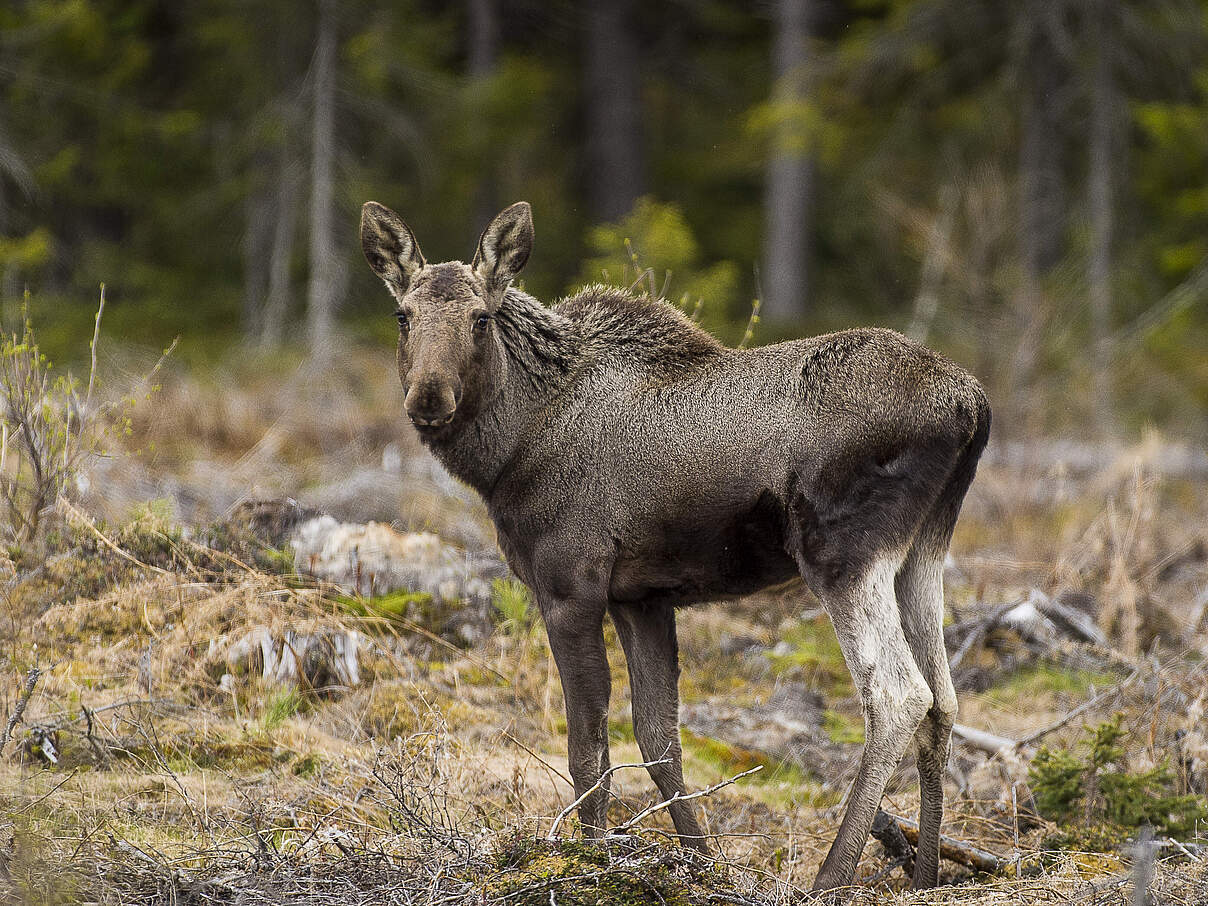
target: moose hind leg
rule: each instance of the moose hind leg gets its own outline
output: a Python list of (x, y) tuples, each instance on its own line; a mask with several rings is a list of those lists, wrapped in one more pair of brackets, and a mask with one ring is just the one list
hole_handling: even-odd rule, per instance
[[(685, 792), (678, 718), (678, 688), (679, 666), (674, 611), (670, 608), (633, 605), (611, 605), (610, 612), (626, 657), (631, 689), (634, 733), (644, 760), (648, 763), (665, 760), (663, 764), (652, 764), (648, 770), (665, 801)], [(691, 803), (677, 800), (667, 807), (682, 844), (704, 851), (708, 850)]]
[[(540, 604), (553, 656), (558, 669), (564, 693), (568, 742), (568, 762), (576, 798), (586, 795), (579, 807), (580, 822), (586, 837), (600, 837), (605, 829), (609, 785), (606, 778), (600, 782), (609, 768), (607, 717), (611, 688), (611, 681), (603, 633), (604, 606), (587, 608), (579, 602), (541, 600)], [(598, 783), (598, 788), (587, 794)]]
[[(823, 890), (850, 885), (886, 786), (932, 702), (932, 694), (919, 669), (903, 634), (894, 593), (895, 559), (878, 559), (856, 579), (819, 589), (862, 702), (867, 739), (840, 828), (815, 882), (815, 889)], [(808, 581), (816, 578), (803, 569)]]
[(921, 723), (915, 736), (920, 792), (919, 836), (913, 881), (914, 888), (934, 887), (938, 882), (940, 828), (943, 810), (943, 776), (949, 752), (951, 732), (957, 710), (957, 702), (943, 638), (943, 549), (937, 549), (923, 536), (912, 548), (895, 581), (903, 630), (924, 679), (932, 691), (934, 701)]

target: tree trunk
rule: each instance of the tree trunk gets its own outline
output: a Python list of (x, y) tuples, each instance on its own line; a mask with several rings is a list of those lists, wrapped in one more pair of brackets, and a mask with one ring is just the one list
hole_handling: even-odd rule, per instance
[(468, 37), (467, 60), (467, 71), (470, 78), (475, 79), (488, 77), (494, 72), (497, 61), (500, 38), (500, 29), (497, 5), (497, 0), (467, 0)]
[(1088, 182), (1088, 206), (1091, 231), (1088, 270), (1092, 342), (1092, 388), (1096, 419), (1100, 432), (1106, 435), (1113, 432), (1113, 391), (1110, 379), (1108, 341), (1112, 304), (1112, 250), (1114, 223), (1113, 193), (1116, 138), (1116, 96), (1113, 63), (1112, 0), (1093, 0), (1090, 29), (1094, 58), (1091, 80), (1091, 114)]
[[(483, 84), (493, 76), (496, 70), (501, 36), (497, 0), (467, 0), (468, 45), (467, 50), (467, 75), (475, 92), (474, 100), (481, 103)], [(493, 155), (489, 151), (483, 155), (480, 169), (479, 184), (475, 192), (474, 209), (477, 226), (485, 226), (500, 207), (495, 187), (497, 179), (497, 169)], [(468, 128), (475, 131), (472, 135), (472, 143), (485, 147), (490, 138), (482, 134), (485, 130), (481, 107), (472, 108), (471, 116), (475, 121), (468, 124)]]
[(309, 330), (312, 356), (320, 360), (330, 355), (338, 279), (333, 215), (335, 136), (335, 110), (337, 25), (335, 0), (319, 0), (318, 35), (313, 67), (313, 108), (311, 168), (309, 281), (307, 298)]
[(269, 250), (273, 228), (273, 215), (271, 194), (263, 185), (266, 165), (262, 154), (257, 153), (252, 161), (251, 184), (245, 198), (245, 228), (243, 242), (244, 270), (243, 275), (244, 288), (242, 318), (242, 328), (245, 341), (249, 341), (260, 335), (263, 327), (263, 314), (265, 294), (268, 283)]
[(296, 231), (298, 198), (302, 177), (298, 164), (292, 160), (288, 144), (282, 149), (275, 204), (275, 216), (268, 275), (268, 288), (261, 318), (260, 345), (266, 348), (279, 346), (282, 342), (291, 296), (290, 275)]
[(1024, 267), (1030, 278), (1039, 279), (1061, 259), (1064, 243), (1066, 206), (1063, 167), (1063, 99), (1066, 79), (1063, 65), (1047, 33), (1045, 0), (1031, 0), (1020, 14), (1026, 18), (1022, 25), (1027, 35), (1022, 63), (1024, 92), (1020, 154), (1020, 241)]
[(784, 323), (802, 319), (808, 308), (808, 261), (811, 242), (811, 200), (813, 184), (813, 166), (801, 124), (802, 107), (808, 100), (807, 76), (810, 0), (777, 0), (773, 44), (774, 103), (780, 124), (773, 135), (765, 189), (764, 260), (762, 314), (767, 321)]
[(1019, 7), (1016, 27), (1021, 30), (1022, 55), (1017, 62), (1023, 88), (1018, 185), (1019, 207), (1019, 244), (1022, 267), (1022, 282), (1012, 301), (1016, 349), (1007, 362), (1007, 385), (1021, 390), (1029, 385), (1035, 373), (1046, 317), (1042, 279), (1063, 255), (1066, 207), (1063, 161), (1063, 108), (1068, 73), (1054, 42), (1054, 16), (1059, 15), (1048, 0), (1028, 0)]
[(586, 159), (590, 212), (596, 220), (615, 221), (625, 216), (645, 190), (646, 180), (642, 122), (640, 60), (632, 22), (632, 0), (597, 0), (586, 6), (585, 98), (587, 125)]

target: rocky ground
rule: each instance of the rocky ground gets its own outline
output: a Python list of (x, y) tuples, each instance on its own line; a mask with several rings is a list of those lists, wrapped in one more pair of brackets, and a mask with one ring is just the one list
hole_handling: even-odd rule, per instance
[[(320, 381), (300, 367), (270, 385), (263, 367), (165, 379), (161, 396), (133, 411), (131, 448), (91, 463), (45, 550), (10, 550), (0, 624), (0, 721), (17, 714), (0, 759), (0, 887), (14, 903), (784, 903), (801, 901), (835, 831), (864, 735), (859, 707), (825, 614), (800, 586), (680, 613), (682, 734), (689, 787), (716, 790), (696, 800), (715, 851), (703, 859), (673, 846), (657, 793), (640, 767), (617, 770), (609, 818), (619, 830), (602, 846), (578, 842), (573, 816), (556, 820), (569, 801), (561, 694), (542, 628), (525, 590), (506, 574), (479, 502), (424, 455), (397, 416), (397, 393), (385, 359), (343, 363)], [(1208, 742), (1204, 739), (1208, 581), (1208, 481), (1158, 437), (1082, 459), (991, 451), (970, 495), (947, 569), (950, 651), (961, 699), (960, 727), (950, 764), (943, 889), (910, 895), (893, 832), (867, 846), (854, 899), (869, 903), (1130, 902), (1135, 878), (1150, 875), (1153, 903), (1208, 902)], [(625, 664), (610, 632), (614, 693), (610, 724), (614, 765), (641, 761), (630, 727)], [(918, 795), (909, 757), (886, 792), (886, 819), (907, 838)], [(1143, 823), (1154, 827), (1152, 843), (1135, 844)]]

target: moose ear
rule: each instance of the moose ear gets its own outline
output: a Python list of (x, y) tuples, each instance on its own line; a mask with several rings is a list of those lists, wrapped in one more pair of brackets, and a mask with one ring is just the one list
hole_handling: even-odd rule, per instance
[(416, 274), (426, 263), (412, 232), (399, 216), (388, 208), (371, 200), (363, 205), (361, 224), (361, 241), (364, 254), (372, 270), (392, 288), (404, 294)]
[(493, 302), (497, 305), (511, 281), (519, 272), (527, 261), (532, 249), (534, 234), (530, 204), (526, 202), (519, 202), (507, 208), (495, 217), (482, 233), (471, 267), (486, 284)]

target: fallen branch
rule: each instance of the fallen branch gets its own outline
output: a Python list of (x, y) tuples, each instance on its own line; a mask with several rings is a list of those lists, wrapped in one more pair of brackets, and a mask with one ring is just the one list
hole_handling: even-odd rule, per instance
[(1034, 590), (1031, 599), (1039, 611), (1047, 617), (1065, 634), (1099, 647), (1107, 647), (1109, 642), (1106, 636), (1093, 619), (1086, 614), (1049, 597), (1041, 592)]
[(27, 675), (21, 692), (14, 710), (8, 719), (3, 736), (0, 736), (0, 754), (2, 754), (7, 743), (12, 736), (13, 730), (22, 717), (32, 695), (41, 671), (37, 666), (30, 668)]
[(894, 817), (882, 809), (878, 809), (870, 831), (871, 835), (881, 843), (890, 862), (889, 871), (896, 866), (900, 866), (908, 878), (913, 878), (915, 853), (913, 847), (906, 838), (902, 828)]
[[(990, 852), (941, 834), (940, 841), (940, 856), (945, 859), (981, 872), (990, 873), (998, 871), (1002, 863), (1001, 858)], [(887, 817), (897, 824), (907, 841), (917, 847), (919, 834), (917, 822), (885, 812)]]
[(1016, 740), (960, 724), (954, 724), (952, 730), (953, 736), (969, 747), (993, 756), (1006, 752), (1014, 751), (1018, 744)]
[(963, 661), (971, 649), (986, 637), (992, 630), (998, 626), (1004, 615), (1021, 603), (1021, 600), (998, 605), (987, 615), (974, 624), (952, 656), (949, 661), (950, 670), (955, 671)]

